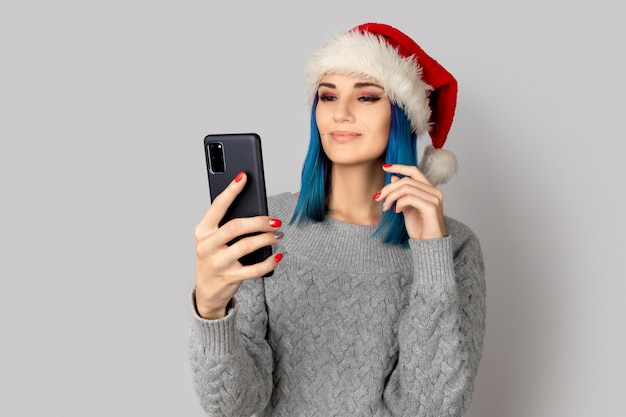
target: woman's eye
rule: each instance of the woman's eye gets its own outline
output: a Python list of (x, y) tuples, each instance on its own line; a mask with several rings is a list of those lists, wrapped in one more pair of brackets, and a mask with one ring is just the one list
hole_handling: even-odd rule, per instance
[(331, 95), (325, 94), (320, 94), (319, 99), (320, 101), (327, 102), (333, 101), (337, 98), (336, 97)]
[(380, 100), (382, 98), (375, 96), (360, 96), (358, 100), (362, 102), (376, 102)]

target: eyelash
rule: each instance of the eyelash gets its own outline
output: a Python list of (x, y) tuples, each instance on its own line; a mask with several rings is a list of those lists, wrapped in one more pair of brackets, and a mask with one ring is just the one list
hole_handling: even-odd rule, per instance
[[(374, 103), (382, 99), (380, 98), (382, 97), (372, 96), (360, 96), (357, 101), (368, 103)], [(338, 98), (336, 96), (327, 94), (320, 94), (319, 96), (319, 100), (323, 102), (329, 102), (334, 101)]]
[(382, 97), (372, 96), (361, 96), (360, 98), (359, 96), (359, 101), (366, 102), (376, 102), (380, 100), (381, 98)]

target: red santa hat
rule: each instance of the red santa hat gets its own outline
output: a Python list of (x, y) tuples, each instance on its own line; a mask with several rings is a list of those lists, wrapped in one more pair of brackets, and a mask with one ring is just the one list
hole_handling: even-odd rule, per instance
[(389, 25), (377, 23), (365, 23), (346, 32), (340, 33), (312, 55), (306, 70), (308, 97), (313, 98), (316, 94), (320, 80), (327, 73), (363, 75), (376, 79), (383, 87), (388, 98), (403, 109), (411, 122), (412, 130), (420, 137), (429, 134), (432, 144), (426, 147), (418, 167), (434, 185), (445, 184), (458, 170), (458, 164), (455, 156), (452, 152), (442, 149), (446, 141), (453, 119), (456, 105), (457, 83), (454, 77), (435, 60), (425, 53), (419, 45), (404, 33)]

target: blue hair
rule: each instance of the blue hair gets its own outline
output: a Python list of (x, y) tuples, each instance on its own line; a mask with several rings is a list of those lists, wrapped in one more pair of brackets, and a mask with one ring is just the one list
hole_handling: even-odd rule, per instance
[[(301, 222), (309, 219), (318, 222), (323, 221), (328, 211), (326, 204), (330, 183), (330, 161), (322, 149), (320, 136), (315, 117), (316, 108), (318, 100), (316, 96), (312, 104), (310, 127), (310, 139), (309, 146), (302, 170), (301, 188), (298, 200), (291, 222)], [(388, 143), (385, 158), (385, 162), (390, 164), (417, 165), (417, 139), (416, 134), (411, 132), (411, 124), (404, 110), (392, 102), (391, 107), (391, 124)], [(381, 238), (385, 243), (407, 245), (408, 239), (403, 216), (389, 210), (382, 214), (373, 235)], [(385, 179), (385, 184), (389, 184), (391, 180), (391, 175), (387, 173)]]
[(323, 220), (327, 212), (327, 208), (325, 202), (329, 184), (329, 171), (330, 162), (322, 148), (320, 135), (317, 126), (315, 114), (318, 98), (316, 94), (313, 103), (310, 121), (310, 139), (308, 151), (303, 165), (301, 181), (301, 187), (299, 197), (291, 222), (296, 220), (301, 221), (307, 218), (319, 222)]

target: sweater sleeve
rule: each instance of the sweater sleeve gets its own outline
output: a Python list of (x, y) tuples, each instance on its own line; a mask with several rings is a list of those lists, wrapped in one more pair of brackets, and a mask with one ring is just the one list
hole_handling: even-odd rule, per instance
[(410, 242), (414, 263), (414, 278), (409, 290), (409, 304), (401, 314), (398, 331), (399, 350), (398, 361), (385, 389), (385, 400), (396, 415), (427, 416), (462, 416), (469, 406), (473, 390), (473, 386), (482, 352), (485, 327), (485, 295), (484, 266), (478, 238), (464, 225), (456, 224), (451, 229), (456, 232), (458, 227), (461, 236)]
[(193, 315), (189, 345), (189, 357), (193, 384), (201, 404), (208, 416), (249, 416), (261, 411), (269, 403), (272, 387), (272, 355), (271, 350), (265, 339), (267, 322), (262, 279), (247, 280), (242, 284), (226, 317), (218, 320), (206, 320), (198, 316), (192, 293)]

